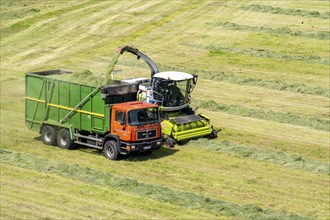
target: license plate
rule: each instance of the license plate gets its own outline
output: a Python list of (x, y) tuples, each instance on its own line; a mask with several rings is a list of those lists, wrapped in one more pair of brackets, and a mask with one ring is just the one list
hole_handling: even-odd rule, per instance
[(146, 146), (142, 148), (145, 150), (150, 149), (151, 149), (151, 146)]

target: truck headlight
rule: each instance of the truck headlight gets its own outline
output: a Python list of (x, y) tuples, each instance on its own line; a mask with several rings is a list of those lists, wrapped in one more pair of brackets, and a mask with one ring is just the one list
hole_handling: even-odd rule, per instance
[(159, 141), (158, 140), (157, 145), (160, 145), (162, 143)]
[(133, 149), (137, 148), (136, 147), (134, 144), (132, 147), (131, 145), (132, 149)]

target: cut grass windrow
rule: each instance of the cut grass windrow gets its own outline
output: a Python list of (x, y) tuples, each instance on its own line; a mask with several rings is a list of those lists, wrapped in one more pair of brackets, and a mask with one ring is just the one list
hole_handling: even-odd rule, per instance
[(323, 58), (319, 56), (313, 55), (306, 56), (289, 54), (284, 54), (269, 50), (253, 48), (249, 49), (245, 49), (229, 47), (220, 45), (211, 45), (205, 48), (209, 50), (209, 55), (212, 56), (222, 55), (226, 52), (251, 56), (258, 57), (262, 57), (276, 59), (282, 59), (290, 61), (299, 61), (311, 63), (316, 63), (325, 65), (329, 65), (330, 63), (329, 59), (327, 58)]
[(212, 213), (218, 216), (224, 215), (229, 216), (233, 216), (237, 218), (264, 219), (307, 219), (309, 218), (278, 211), (267, 210), (252, 204), (242, 205), (213, 199), (200, 195), (188, 192), (183, 192), (174, 190), (164, 187), (138, 182), (137, 180), (115, 176), (111, 173), (94, 170), (87, 167), (81, 167), (75, 164), (68, 164), (42, 158), (27, 154), (1, 149), (0, 151), (2, 163), (6, 163), (24, 168), (46, 173), (50, 173), (96, 185), (107, 186), (120, 190), (132, 192), (143, 196), (147, 196), (153, 199), (178, 205), (190, 209), (198, 209)]
[(283, 34), (298, 37), (310, 38), (322, 40), (329, 40), (330, 36), (330, 32), (327, 31), (311, 32), (294, 31), (287, 27), (277, 28), (264, 27), (254, 26), (241, 25), (239, 24), (228, 22), (216, 22), (214, 23), (208, 22), (205, 24), (215, 26), (220, 26), (226, 29), (231, 30), (244, 31), (248, 31), (273, 34)]
[(279, 53), (274, 51), (262, 49), (255, 48), (245, 49), (230, 47), (222, 45), (212, 45), (206, 46), (189, 43), (182, 43), (182, 45), (194, 48), (196, 48), (210, 51), (209, 52), (209, 56), (220, 56), (226, 53), (240, 54), (254, 57), (258, 57), (276, 59), (280, 59), (290, 61), (297, 61), (311, 63), (315, 63), (329, 66), (330, 62), (329, 58), (324, 58), (319, 56), (313, 55), (306, 56), (298, 55), (294, 55)]
[(217, 140), (197, 139), (199, 140), (192, 140), (188, 143), (190, 146), (206, 148), (206, 149), (218, 152), (237, 156), (250, 159), (270, 162), (281, 166), (304, 170), (307, 171), (317, 173), (322, 173), (330, 175), (330, 165), (326, 163), (306, 159), (301, 156), (291, 154), (280, 151), (277, 152), (275, 151), (266, 150), (255, 147), (239, 145), (236, 145), (227, 141)]
[(214, 111), (219, 111), (242, 116), (274, 121), (282, 123), (291, 124), (300, 126), (309, 127), (317, 130), (326, 131), (330, 131), (330, 120), (316, 118), (314, 117), (301, 116), (295, 115), (291, 113), (287, 113), (275, 112), (270, 110), (256, 109), (246, 108), (241, 106), (235, 105), (229, 105), (221, 103), (216, 102), (212, 100), (194, 100), (191, 105), (195, 108), (200, 108), (209, 110)]
[(240, 9), (258, 12), (276, 14), (281, 14), (294, 16), (307, 17), (318, 18), (325, 19), (329, 19), (330, 17), (330, 12), (327, 12), (321, 13), (317, 11), (312, 11), (297, 9), (282, 8), (278, 7), (273, 7), (269, 5), (251, 4), (252, 5), (247, 5), (240, 7)]
[[(266, 80), (262, 79), (245, 77), (238, 74), (220, 71), (207, 71), (199, 69), (180, 66), (170, 66), (164, 65), (157, 63), (160, 71), (167, 71), (172, 70), (184, 72), (197, 74), (200, 78), (204, 79), (217, 81), (222, 82), (226, 82), (234, 84), (243, 85), (255, 86), (267, 88), (277, 90), (305, 94), (322, 96), (325, 97), (330, 98), (330, 90), (325, 88), (309, 86), (301, 83), (297, 83), (291, 84), (284, 82), (280, 80)], [(118, 63), (120, 65), (133, 67), (138, 68), (149, 68), (145, 64), (141, 62), (137, 63), (136, 61), (124, 60), (119, 60)]]

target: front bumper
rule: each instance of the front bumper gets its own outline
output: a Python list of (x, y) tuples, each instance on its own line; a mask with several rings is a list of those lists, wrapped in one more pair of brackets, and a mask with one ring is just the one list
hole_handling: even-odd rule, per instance
[(126, 152), (126, 154), (134, 152), (142, 152), (155, 150), (160, 148), (163, 142), (162, 138), (158, 138), (158, 139), (151, 140), (140, 142), (121, 142), (121, 152), (125, 154)]

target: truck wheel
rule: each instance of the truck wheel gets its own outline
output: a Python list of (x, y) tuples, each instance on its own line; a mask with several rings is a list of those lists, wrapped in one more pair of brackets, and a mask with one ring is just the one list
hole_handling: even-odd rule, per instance
[(111, 160), (115, 160), (117, 159), (120, 152), (120, 148), (118, 143), (116, 141), (110, 140), (111, 141), (107, 141), (104, 146), (103, 151), (103, 152), (105, 156), (106, 157)]
[(73, 141), (71, 139), (70, 133), (68, 129), (67, 129), (64, 128), (60, 129), (57, 135), (57, 145), (62, 148), (69, 149), (72, 147), (73, 143)]
[(56, 145), (56, 131), (54, 127), (47, 125), (46, 125), (42, 127), (41, 134), (41, 138), (44, 144), (49, 145)]

